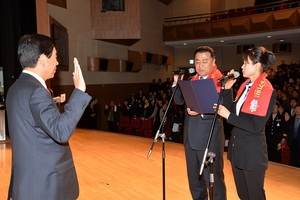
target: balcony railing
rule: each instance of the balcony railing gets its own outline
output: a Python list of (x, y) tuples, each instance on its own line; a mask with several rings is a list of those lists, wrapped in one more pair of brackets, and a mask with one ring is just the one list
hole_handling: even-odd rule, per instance
[(235, 9), (231, 9), (219, 12), (209, 13), (199, 14), (195, 15), (183, 16), (168, 18), (165, 19), (164, 27), (165, 26), (174, 26), (181, 25), (198, 23), (210, 21), (215, 20), (226, 19), (244, 16), (263, 13), (275, 11), (279, 10), (295, 8), (300, 7), (300, 1), (294, 1), (289, 0), (287, 1), (279, 1), (271, 3), (260, 5), (248, 7), (239, 8)]

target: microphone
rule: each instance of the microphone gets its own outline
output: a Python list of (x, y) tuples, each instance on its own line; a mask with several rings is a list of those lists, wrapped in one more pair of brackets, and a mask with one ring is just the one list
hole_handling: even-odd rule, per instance
[(207, 155), (208, 159), (209, 158), (206, 162), (206, 164), (211, 163), (212, 163), (212, 162), (216, 155), (214, 152), (208, 152)]
[(193, 68), (190, 68), (186, 69), (182, 69), (175, 71), (171, 72), (174, 74), (176, 74), (181, 75), (186, 73), (191, 74), (195, 73), (195, 69)]
[(229, 79), (234, 78), (238, 78), (240, 75), (240, 73), (236, 71), (233, 73), (222, 77), (217, 80), (219, 82), (227, 81)]
[(217, 155), (213, 152), (208, 152), (207, 156), (211, 158), (213, 158)]

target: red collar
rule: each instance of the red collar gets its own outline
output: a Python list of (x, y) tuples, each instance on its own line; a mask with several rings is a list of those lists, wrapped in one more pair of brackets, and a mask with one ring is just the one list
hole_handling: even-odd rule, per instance
[[(217, 81), (219, 80), (218, 79), (222, 77), (224, 75), (218, 70), (216, 65), (214, 65), (214, 67), (212, 71), (207, 77), (208, 78), (213, 78), (217, 91), (220, 92), (221, 87), (221, 83)], [(190, 79), (191, 81), (198, 80), (199, 80), (199, 75), (197, 74)]]

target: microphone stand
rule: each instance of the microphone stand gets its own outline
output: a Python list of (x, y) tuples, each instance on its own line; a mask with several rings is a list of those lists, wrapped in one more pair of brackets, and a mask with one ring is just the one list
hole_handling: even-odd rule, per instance
[(207, 165), (211, 166), (210, 167), (210, 174), (209, 189), (209, 199), (212, 200), (214, 199), (214, 180), (213, 165), (214, 157), (216, 156), (215, 153), (211, 152), (208, 152), (208, 156), (209, 158), (207, 162)]
[[(215, 153), (211, 152), (208, 153), (208, 150), (210, 145), (211, 139), (215, 125), (218, 114), (217, 113), (222, 98), (222, 94), (224, 90), (226, 81), (225, 80), (224, 82), (225, 78), (222, 82), (221, 90), (219, 96), (217, 104), (216, 111), (214, 114), (214, 116), (213, 121), (211, 126), (209, 135), (204, 153), (202, 162), (199, 175), (202, 175), (204, 168), (204, 167), (206, 164), (210, 164), (211, 166), (210, 178), (213, 179), (213, 167), (212, 169), (213, 162), (213, 158), (210, 158), (208, 163), (207, 160), (208, 154), (210, 154), (209, 157), (211, 157), (211, 155), (214, 155), (215, 158)], [(210, 200), (213, 200), (213, 185), (214, 187), (213, 181), (210, 181)]]
[(160, 130), (163, 130), (164, 125), (166, 120), (165, 119), (170, 106), (173, 100), (175, 93), (178, 88), (178, 81), (179, 81), (182, 74), (179, 74), (178, 80), (176, 84), (170, 99), (168, 103), (167, 107), (162, 119), (159, 127), (153, 140), (152, 144), (148, 153), (147, 158), (149, 158), (153, 150), (154, 146), (154, 145), (157, 141), (160, 136), (162, 140), (162, 173), (163, 191), (163, 200), (165, 200), (166, 193), (165, 192), (165, 140), (166, 136), (164, 132), (160, 133)]

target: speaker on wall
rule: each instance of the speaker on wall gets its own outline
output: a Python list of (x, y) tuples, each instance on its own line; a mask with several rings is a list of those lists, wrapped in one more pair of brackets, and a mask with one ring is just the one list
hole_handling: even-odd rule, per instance
[(146, 53), (146, 62), (149, 63), (151, 62), (152, 58), (152, 54), (150, 53)]
[(276, 43), (278, 44), (273, 44), (273, 53), (281, 53), (290, 52), (292, 51), (291, 47), (292, 49), (291, 43)]
[(106, 59), (100, 58), (99, 67), (100, 71), (107, 71), (108, 65), (108, 59)]
[(245, 52), (247, 50), (254, 47), (256, 45), (250, 44), (246, 45), (238, 45), (237, 48), (237, 54), (241, 54)]
[(126, 64), (126, 71), (128, 72), (132, 71), (133, 67), (133, 62), (129, 61), (127, 61)]
[(163, 55), (162, 58), (162, 64), (166, 64), (168, 59), (168, 56)]

